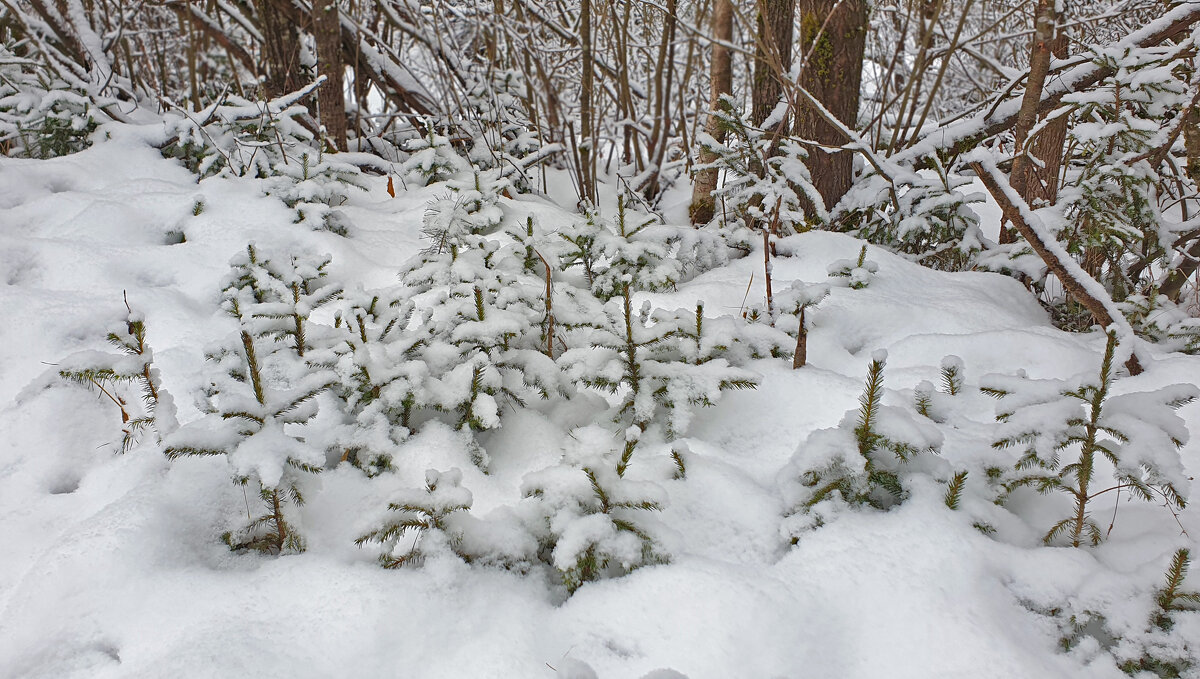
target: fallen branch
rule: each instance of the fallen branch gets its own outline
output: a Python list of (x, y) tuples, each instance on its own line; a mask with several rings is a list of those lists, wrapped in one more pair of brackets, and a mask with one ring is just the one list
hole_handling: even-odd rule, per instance
[(1120, 339), (1129, 346), (1129, 358), (1124, 362), (1131, 376), (1140, 374), (1143, 370), (1133, 350), (1134, 335), (1132, 329), (1103, 287), (1089, 275), (1082, 268), (1044, 227), (1037, 215), (1032, 211), (1016, 191), (1000, 173), (993, 158), (985, 152), (975, 151), (966, 159), (1000, 207), (1005, 218), (1010, 221), (1048, 268), (1062, 283), (1069, 296), (1087, 309), (1098, 323), (1105, 328), (1115, 325)]

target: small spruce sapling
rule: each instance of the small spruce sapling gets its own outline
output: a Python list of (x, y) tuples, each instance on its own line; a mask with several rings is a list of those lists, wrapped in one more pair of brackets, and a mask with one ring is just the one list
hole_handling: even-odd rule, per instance
[(402, 147), (411, 155), (401, 164), (401, 171), (405, 176), (421, 182), (427, 186), (450, 178), (459, 173), (467, 171), (470, 167), (469, 163), (456, 153), (449, 138), (437, 132), (434, 126), (430, 125), (426, 136), (406, 141)]
[(313, 311), (342, 296), (342, 288), (329, 281), (327, 269), (332, 260), (328, 256), (320, 258), (292, 256), (285, 260), (264, 258), (251, 243), (244, 252), (231, 262), (232, 271), (226, 290), (245, 287), (252, 293), (253, 304), (244, 304), (243, 313), (253, 319), (256, 336), (270, 335), (276, 339), (287, 343), (300, 358), (315, 346), (309, 331), (309, 318)]
[[(474, 501), (470, 491), (462, 487), (462, 471), (456, 468), (447, 471), (427, 470), (425, 474), (425, 488), (421, 490), (412, 489), (401, 492), (388, 506), (388, 511), (396, 513), (383, 526), (356, 539), (355, 543), (360, 546), (369, 543), (378, 543), (384, 547), (378, 561), (386, 568), (396, 568), (408, 565), (419, 565), (427, 554), (440, 550), (448, 550), (457, 553), (461, 535), (453, 525), (455, 515), (467, 513)], [(411, 544), (402, 544), (403, 537), (411, 531), (417, 533)]]
[(1155, 606), (1150, 618), (1148, 628), (1124, 640), (1117, 652), (1120, 669), (1132, 676), (1141, 676), (1146, 673), (1166, 678), (1180, 677), (1197, 664), (1197, 649), (1185, 639), (1175, 627), (1179, 613), (1200, 611), (1200, 593), (1185, 590), (1183, 585), (1186, 578), (1190, 560), (1190, 549), (1180, 548), (1173, 555), (1165, 575), (1165, 585), (1155, 591)]
[[(886, 509), (902, 501), (906, 493), (901, 477), (902, 467), (922, 452), (937, 452), (943, 441), (941, 433), (931, 424), (918, 419), (902, 408), (882, 405), (886, 352), (880, 349), (872, 357), (858, 409), (847, 412), (838, 428), (815, 431), (799, 449), (782, 475), (786, 498), (794, 508), (794, 514), (807, 515), (828, 500), (838, 499), (852, 505), (869, 505), (878, 509)], [(822, 524), (824, 519), (819, 513), (814, 517), (798, 519), (798, 529)]]
[(550, 561), (571, 594), (587, 582), (623, 575), (645, 565), (665, 563), (668, 559), (646, 526), (647, 513), (661, 510), (667, 500), (664, 491), (654, 483), (628, 479), (616, 471), (615, 464), (618, 452), (606, 444), (597, 443), (612, 437), (606, 430), (593, 425), (574, 432), (589, 451), (559, 465), (526, 476), (522, 485), (524, 495), (534, 499), (540, 509), (542, 525), (535, 529), (547, 547), (552, 547)]
[(943, 392), (949, 395), (957, 395), (963, 390), (964, 368), (964, 363), (960, 357), (952, 355), (948, 355), (942, 359), (941, 366), (941, 387)]
[(350, 296), (335, 313), (335, 329), (343, 334), (342, 342), (329, 352), (332, 356), (326, 361), (334, 366), (340, 384), (338, 392), (350, 420), (341, 427), (339, 439), (340, 457), (372, 476), (391, 468), (392, 452), (408, 435), (414, 427), (412, 418), (429, 370), (419, 354), (425, 340), (421, 335), (405, 331), (413, 315), (414, 303), (386, 292), (367, 293), (361, 291)]
[(300, 506), (304, 502), (301, 473), (320, 473), (324, 455), (294, 429), (311, 421), (317, 414), (316, 397), (334, 384), (331, 374), (304, 362), (278, 340), (270, 325), (250, 312), (261, 307), (270, 296), (249, 265), (259, 261), (252, 246), (247, 252), (247, 259), (234, 259), (235, 280), (244, 282), (225, 287), (223, 308), (239, 322), (238, 338), (215, 357), (230, 371), (215, 392), (216, 411), (182, 429), (169, 439), (164, 452), (172, 459), (184, 456), (224, 456), (233, 468), (235, 482), (243, 486), (256, 484), (265, 512), (254, 518), (247, 505), (248, 523), (238, 530), (226, 533), (223, 538), (232, 549), (250, 549), (273, 554), (304, 551), (304, 543), (286, 509), (288, 505)]
[[(1020, 448), (1023, 452), (1003, 481), (1005, 495), (1025, 486), (1043, 493), (1061, 492), (1072, 498), (1074, 512), (1052, 525), (1043, 538), (1047, 545), (1064, 536), (1074, 548), (1086, 542), (1097, 546), (1105, 536), (1091, 517), (1089, 501), (1104, 493), (1125, 491), (1148, 502), (1157, 494), (1170, 506), (1183, 508), (1186, 479), (1177, 450), (1188, 440), (1186, 424), (1173, 412), (1200, 395), (1195, 385), (1173, 384), (1156, 391), (1113, 395), (1114, 357), (1117, 344), (1116, 333), (1109, 333), (1099, 375), (1069, 382), (1061, 380), (1035, 380), (989, 375), (980, 388), (1001, 400), (996, 410), (1000, 437), (992, 446), (997, 449)], [(1110, 462), (1116, 484), (1097, 490), (1094, 485), (1097, 461), (1102, 458)]]
[(871, 260), (866, 259), (867, 251), (867, 245), (863, 244), (856, 260), (841, 259), (834, 262), (827, 268), (828, 274), (833, 277), (847, 278), (849, 287), (853, 289), (862, 289), (867, 287), (878, 270), (878, 264)]
[(779, 236), (807, 230), (813, 222), (827, 222), (828, 218), (821, 195), (813, 185), (805, 161), (807, 153), (803, 146), (790, 139), (780, 139), (774, 132), (787, 108), (781, 105), (759, 126), (753, 125), (731, 96), (724, 96), (719, 101), (713, 114), (726, 133), (726, 143), (717, 142), (711, 135), (701, 133), (698, 142), (715, 157), (712, 164), (698, 168), (715, 167), (726, 172), (725, 183), (712, 195), (723, 203), (724, 209), (717, 212), (731, 211), (745, 227), (757, 227), (765, 231), (768, 223), (772, 223), (771, 232)]
[[(60, 363), (59, 377), (99, 390), (120, 409), (123, 433), (121, 451), (128, 452), (140, 439), (141, 434), (148, 429), (153, 429), (159, 441), (176, 428), (174, 404), (170, 396), (162, 388), (160, 374), (154, 366), (153, 352), (146, 339), (145, 317), (131, 309), (126, 298), (125, 303), (127, 311), (123, 328), (108, 333), (107, 340), (121, 352), (123, 356), (94, 351), (77, 353)], [(121, 385), (136, 385), (142, 405), (142, 414), (135, 413), (122, 393)]]

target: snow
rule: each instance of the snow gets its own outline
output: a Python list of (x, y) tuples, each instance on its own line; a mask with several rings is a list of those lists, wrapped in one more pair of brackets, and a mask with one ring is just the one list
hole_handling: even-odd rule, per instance
[[(385, 178), (370, 178), (339, 207), (352, 225), (349, 239), (293, 223), (295, 213), (253, 179), (197, 178), (131, 134), (119, 134), (87, 151), (50, 161), (0, 160), (0, 328), (0, 677), (291, 676), (750, 678), (1123, 677), (1101, 640), (1089, 637), (1067, 653), (1058, 647), (1067, 615), (1104, 610), (1108, 629), (1131, 638), (1141, 633), (1170, 555), (1200, 534), (1200, 502), (1177, 513), (1121, 497), (1111, 536), (1096, 550), (1042, 547), (1047, 520), (1069, 509), (1065, 497), (1020, 494), (1005, 509), (990, 503), (984, 470), (997, 460), (995, 414), (1019, 395), (996, 401), (978, 387), (1008, 385), (1020, 368), (1033, 380), (1071, 380), (1096, 373), (1105, 337), (1059, 332), (1021, 284), (996, 274), (935, 272), (871, 246), (866, 255), (877, 268), (861, 290), (830, 284), (830, 263), (859, 260), (860, 240), (816, 231), (780, 239), (772, 273), (775, 289), (808, 306), (808, 366), (793, 372), (790, 360), (742, 356), (760, 384), (693, 411), (675, 447), (637, 429), (639, 445), (623, 479), (606, 470), (615, 501), (659, 503), (660, 511), (621, 509), (654, 537), (669, 559), (568, 592), (539, 560), (536, 530), (562, 533), (552, 558), (561, 567), (588, 545), (602, 540), (623, 565), (644, 559), (641, 542), (601, 513), (587, 513), (593, 487), (580, 467), (620, 452), (628, 424), (614, 424), (605, 396), (576, 383), (578, 396), (523, 409), (483, 393), (477, 414), (490, 428), (473, 435), (435, 421), (403, 437), (371, 430), (373, 445), (391, 448), (393, 469), (374, 478), (327, 455), (323, 474), (305, 476), (305, 504), (295, 509), (308, 551), (279, 557), (229, 551), (218, 536), (246, 516), (256, 490), (244, 495), (221, 456), (166, 459), (151, 435), (122, 455), (119, 411), (102, 395), (54, 377), (106, 349), (104, 335), (127, 319), (121, 292), (144, 318), (156, 368), (184, 431), (201, 420), (212, 364), (202, 348), (227, 339), (237, 323), (218, 310), (229, 261), (252, 241), (265, 250), (330, 256), (329, 275), (348, 290), (392, 287), (403, 264), (420, 250), (425, 205), (446, 194), (446, 186), (410, 187), (389, 198)], [(857, 408), (868, 363), (887, 356), (881, 428), (923, 450), (903, 477), (908, 499), (887, 511), (844, 506), (790, 544), (782, 529), (793, 498), (784, 478), (794, 459), (808, 466), (857, 448), (843, 421)], [(1185, 490), (1194, 489), (1200, 444), (1162, 445), (1200, 424), (1200, 403), (1146, 421), (1146, 401), (1186, 401), (1200, 381), (1200, 359), (1138, 345), (1146, 373), (1114, 382), (1113, 424), (1134, 431), (1129, 459), (1151, 461)], [(703, 299), (706, 331), (776, 341), (773, 328), (740, 322), (740, 309), (765, 302), (761, 253), (693, 273), (665, 290), (637, 293), (633, 305), (691, 313)], [(440, 506), (472, 505), (446, 518), (464, 551), (505, 557), (468, 564), (431, 540), (422, 566), (387, 570), (353, 540), (380, 525), (389, 502), (415, 498), (437, 482)], [(266, 435), (234, 440), (227, 431), (206, 428), (214, 446), (237, 444), (233, 463), (269, 483), (283, 473), (278, 448), (293, 445), (298, 431), (272, 419)], [(557, 225), (576, 218), (537, 198), (499, 201), (503, 218)], [(574, 348), (577, 371), (619, 379), (609, 352)], [(970, 471), (961, 509), (944, 504), (946, 471)], [(958, 396), (933, 391), (948, 354), (966, 382)], [(339, 426), (325, 396), (308, 428), (320, 439)], [(1179, 614), (1172, 641), (1200, 639), (1198, 615)], [(915, 413), (916, 389), (931, 394), (937, 422)], [(1106, 527), (1116, 500), (1109, 494), (1094, 513)], [(687, 474), (679, 479), (670, 451), (681, 451)], [(363, 359), (385, 364), (395, 357), (362, 352)], [(182, 231), (187, 240), (168, 246), (167, 231)], [(320, 307), (312, 315), (330, 323), (335, 311)], [(470, 363), (463, 362), (454, 378), (470, 378)]]

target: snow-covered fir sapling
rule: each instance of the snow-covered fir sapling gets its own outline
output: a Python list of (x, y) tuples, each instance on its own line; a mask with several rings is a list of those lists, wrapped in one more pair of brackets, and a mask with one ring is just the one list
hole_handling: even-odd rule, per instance
[(941, 387), (943, 392), (949, 395), (957, 395), (963, 390), (964, 368), (964, 363), (960, 357), (952, 355), (948, 355), (942, 359), (941, 366)]
[[(148, 429), (153, 429), (158, 439), (174, 430), (176, 425), (174, 404), (170, 396), (162, 389), (160, 372), (154, 366), (153, 352), (146, 339), (145, 316), (132, 310), (126, 296), (125, 303), (127, 312), (123, 328), (108, 333), (107, 340), (124, 355), (95, 351), (81, 352), (64, 359), (59, 365), (59, 375), (63, 378), (98, 390), (118, 407), (122, 422), (122, 452), (128, 452), (140, 439), (141, 434)], [(125, 384), (137, 387), (141, 404), (140, 414), (133, 408), (122, 393)]]
[(425, 233), (432, 244), (406, 265), (401, 275), (409, 299), (421, 295), (422, 308), (411, 331), (424, 339), (418, 357), (426, 364), (429, 376), (414, 405), (431, 410), (456, 412), (459, 416), (456, 426), (478, 431), (498, 427), (502, 402), (521, 405), (531, 399), (542, 399), (570, 389), (560, 378), (560, 370), (549, 356), (551, 320), (544, 276), (529, 271), (523, 246), (502, 246), (500, 241), (487, 234), (501, 225), (503, 213), (499, 206), (502, 181), (494, 172), (474, 174), (470, 181), (457, 186), (459, 198), (438, 200), (426, 215)]
[(1147, 628), (1120, 640), (1115, 654), (1121, 670), (1132, 676), (1143, 676), (1146, 672), (1153, 676), (1171, 678), (1183, 676), (1200, 661), (1195, 643), (1191, 643), (1175, 630), (1177, 618), (1181, 613), (1200, 614), (1200, 593), (1184, 589), (1184, 583), (1190, 563), (1190, 549), (1180, 548), (1174, 552), (1165, 574), (1165, 585), (1155, 591), (1154, 607)]
[(273, 319), (254, 316), (251, 311), (269, 303), (269, 288), (260, 285), (261, 264), (253, 248), (248, 248), (245, 259), (234, 258), (234, 283), (224, 289), (223, 308), (238, 321), (237, 339), (215, 356), (228, 375), (218, 376), (216, 411), (176, 432), (167, 442), (165, 453), (170, 457), (224, 455), (233, 469), (235, 482), (245, 487), (255, 483), (265, 511), (255, 518), (247, 507), (248, 523), (239, 530), (226, 533), (224, 539), (231, 548), (255, 550), (274, 554), (303, 551), (304, 543), (286, 512), (287, 505), (303, 505), (302, 474), (319, 473), (325, 455), (294, 430), (312, 420), (317, 414), (316, 396), (333, 386), (332, 375), (306, 362), (279, 339), (288, 337), (274, 332)]
[(414, 312), (414, 303), (387, 291), (371, 293), (360, 291), (349, 296), (335, 314), (335, 330), (343, 333), (341, 342), (315, 360), (332, 365), (340, 383), (338, 391), (349, 419), (341, 428), (338, 437), (339, 457), (364, 470), (368, 476), (375, 476), (391, 467), (392, 452), (408, 435), (413, 426), (412, 416), (429, 370), (419, 354), (426, 341), (421, 334), (405, 332)]
[(808, 311), (821, 303), (829, 294), (829, 286), (824, 284), (808, 284), (796, 280), (792, 285), (775, 296), (777, 307), (780, 313), (795, 316), (797, 323), (796, 342), (793, 354), (793, 370), (807, 365), (808, 323)]
[(1185, 590), (1183, 585), (1190, 565), (1190, 549), (1180, 548), (1174, 553), (1165, 577), (1165, 586), (1158, 591), (1155, 601), (1158, 609), (1154, 614), (1153, 625), (1168, 631), (1173, 625), (1172, 614), (1183, 611), (1193, 611), (1200, 610), (1200, 592)]
[(349, 236), (347, 221), (341, 212), (333, 209), (346, 203), (350, 196), (350, 187), (365, 192), (368, 188), (358, 168), (325, 155), (316, 150), (306, 147), (292, 156), (287, 156), (272, 166), (273, 181), (269, 182), (267, 193), (277, 197), (297, 213), (295, 223), (310, 225), (313, 229), (326, 230), (342, 236)]
[(872, 173), (858, 182), (839, 204), (833, 217), (836, 228), (883, 247), (910, 256), (923, 265), (942, 270), (960, 271), (970, 267), (983, 247), (980, 217), (971, 206), (983, 202), (985, 193), (970, 190), (973, 178), (958, 175), (953, 167), (948, 168), (935, 156), (928, 156), (931, 172), (906, 173), (900, 179)]
[[(641, 436), (664, 410), (666, 434), (670, 439), (687, 428), (691, 406), (715, 404), (723, 390), (751, 388), (757, 384), (755, 374), (731, 365), (723, 358), (693, 362), (702, 358), (698, 353), (689, 359), (686, 348), (692, 344), (706, 352), (714, 349), (701, 334), (704, 329), (702, 308), (697, 313), (657, 314), (653, 323), (649, 303), (635, 311), (633, 297), (637, 290), (659, 290), (671, 284), (679, 271), (664, 245), (638, 239), (638, 232), (649, 222), (633, 221), (635, 212), (626, 208), (626, 202), (619, 198), (615, 242), (607, 268), (593, 281), (593, 291), (602, 299), (607, 299), (601, 319), (592, 328), (580, 328), (576, 335), (576, 346), (562, 355), (560, 361), (571, 380), (622, 396), (617, 418), (626, 428), (626, 447), (617, 468), (622, 475)], [(698, 334), (689, 342), (683, 339), (693, 331)]]
[(536, 500), (541, 511), (542, 525), (535, 527), (545, 545), (552, 547), (551, 564), (560, 575), (569, 592), (573, 592), (587, 582), (626, 574), (641, 566), (666, 562), (667, 558), (645, 525), (647, 513), (661, 510), (666, 500), (664, 491), (653, 482), (636, 481), (623, 477), (616, 469), (618, 451), (610, 448), (611, 433), (602, 427), (592, 426), (576, 430), (573, 435), (580, 441), (581, 454), (566, 456), (564, 463), (526, 476), (522, 485), (524, 494)]
[[(474, 500), (470, 491), (462, 487), (462, 471), (456, 468), (447, 471), (427, 470), (425, 474), (425, 489), (411, 489), (401, 492), (388, 506), (388, 511), (396, 513), (383, 526), (356, 539), (355, 543), (361, 546), (368, 543), (378, 543), (384, 547), (379, 559), (384, 568), (395, 568), (407, 565), (419, 565), (425, 555), (435, 550), (457, 552), (457, 545), (462, 536), (453, 527), (454, 515), (469, 510)], [(410, 544), (402, 544), (402, 540), (411, 531), (417, 534)]]
[(301, 359), (314, 346), (309, 331), (309, 318), (313, 311), (331, 302), (341, 296), (343, 290), (329, 280), (327, 268), (331, 261), (330, 257), (291, 256), (286, 259), (280, 257), (264, 258), (252, 243), (245, 250), (231, 261), (232, 271), (226, 286), (227, 290), (246, 287), (254, 304), (245, 304), (242, 313), (255, 320), (254, 324), (256, 336), (269, 335), (290, 345)]
[(422, 137), (406, 141), (402, 148), (411, 154), (401, 165), (402, 174), (427, 186), (445, 180), (470, 169), (470, 164), (456, 152), (447, 136), (439, 133), (433, 125), (428, 125), (426, 134)]
[[(858, 410), (849, 410), (837, 428), (816, 431), (799, 447), (792, 461), (783, 472), (785, 495), (795, 514), (807, 515), (823, 503), (837, 499), (852, 505), (868, 505), (880, 509), (891, 507), (904, 499), (906, 492), (901, 479), (902, 466), (922, 452), (937, 452), (944, 439), (936, 427), (915, 417), (904, 409), (882, 405), (886, 352), (880, 349), (872, 357)], [(819, 511), (815, 517), (799, 517), (797, 528), (801, 529), (824, 523)]]
[(828, 266), (827, 271), (830, 276), (835, 277), (847, 278), (849, 287), (853, 289), (862, 289), (867, 287), (878, 270), (878, 264), (871, 260), (866, 259), (867, 251), (867, 245), (863, 244), (856, 260), (841, 259), (834, 262)]
[[(1027, 487), (1042, 493), (1062, 492), (1072, 499), (1074, 511), (1051, 526), (1043, 538), (1047, 545), (1063, 536), (1075, 548), (1085, 543), (1100, 544), (1105, 535), (1091, 517), (1090, 502), (1098, 496), (1115, 490), (1150, 502), (1157, 495), (1169, 506), (1183, 508), (1187, 478), (1177, 451), (1189, 438), (1185, 422), (1173, 411), (1200, 396), (1200, 391), (1192, 384), (1173, 384), (1154, 391), (1112, 395), (1117, 334), (1109, 333), (1098, 375), (1067, 380), (1036, 380), (996, 375), (987, 376), (980, 388), (1001, 399), (997, 407), (1000, 437), (992, 446), (997, 449), (1019, 448), (1022, 452), (1009, 473), (1002, 477), (1005, 494)], [(1093, 485), (1098, 460), (1105, 459), (1111, 464), (1115, 484), (1097, 490)]]
[(0, 135), (7, 155), (41, 159), (55, 158), (82, 150), (91, 146), (90, 136), (97, 129), (97, 120), (108, 119), (101, 109), (112, 100), (89, 94), (65, 82), (35, 59), (17, 56), (14, 51), (26, 52), (28, 46), (0, 42)]

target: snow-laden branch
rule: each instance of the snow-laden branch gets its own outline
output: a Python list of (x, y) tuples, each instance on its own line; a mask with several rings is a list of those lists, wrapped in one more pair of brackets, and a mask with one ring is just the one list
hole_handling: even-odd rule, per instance
[(1116, 358), (1124, 363), (1132, 376), (1143, 372), (1134, 350), (1136, 339), (1132, 328), (1105, 288), (1081, 267), (1045, 226), (1039, 217), (998, 170), (994, 156), (988, 150), (976, 149), (963, 158), (975, 171), (984, 185), (996, 200), (1007, 219), (1011, 221), (1052, 273), (1061, 281), (1068, 294), (1085, 307), (1104, 328), (1114, 330), (1120, 344)]

